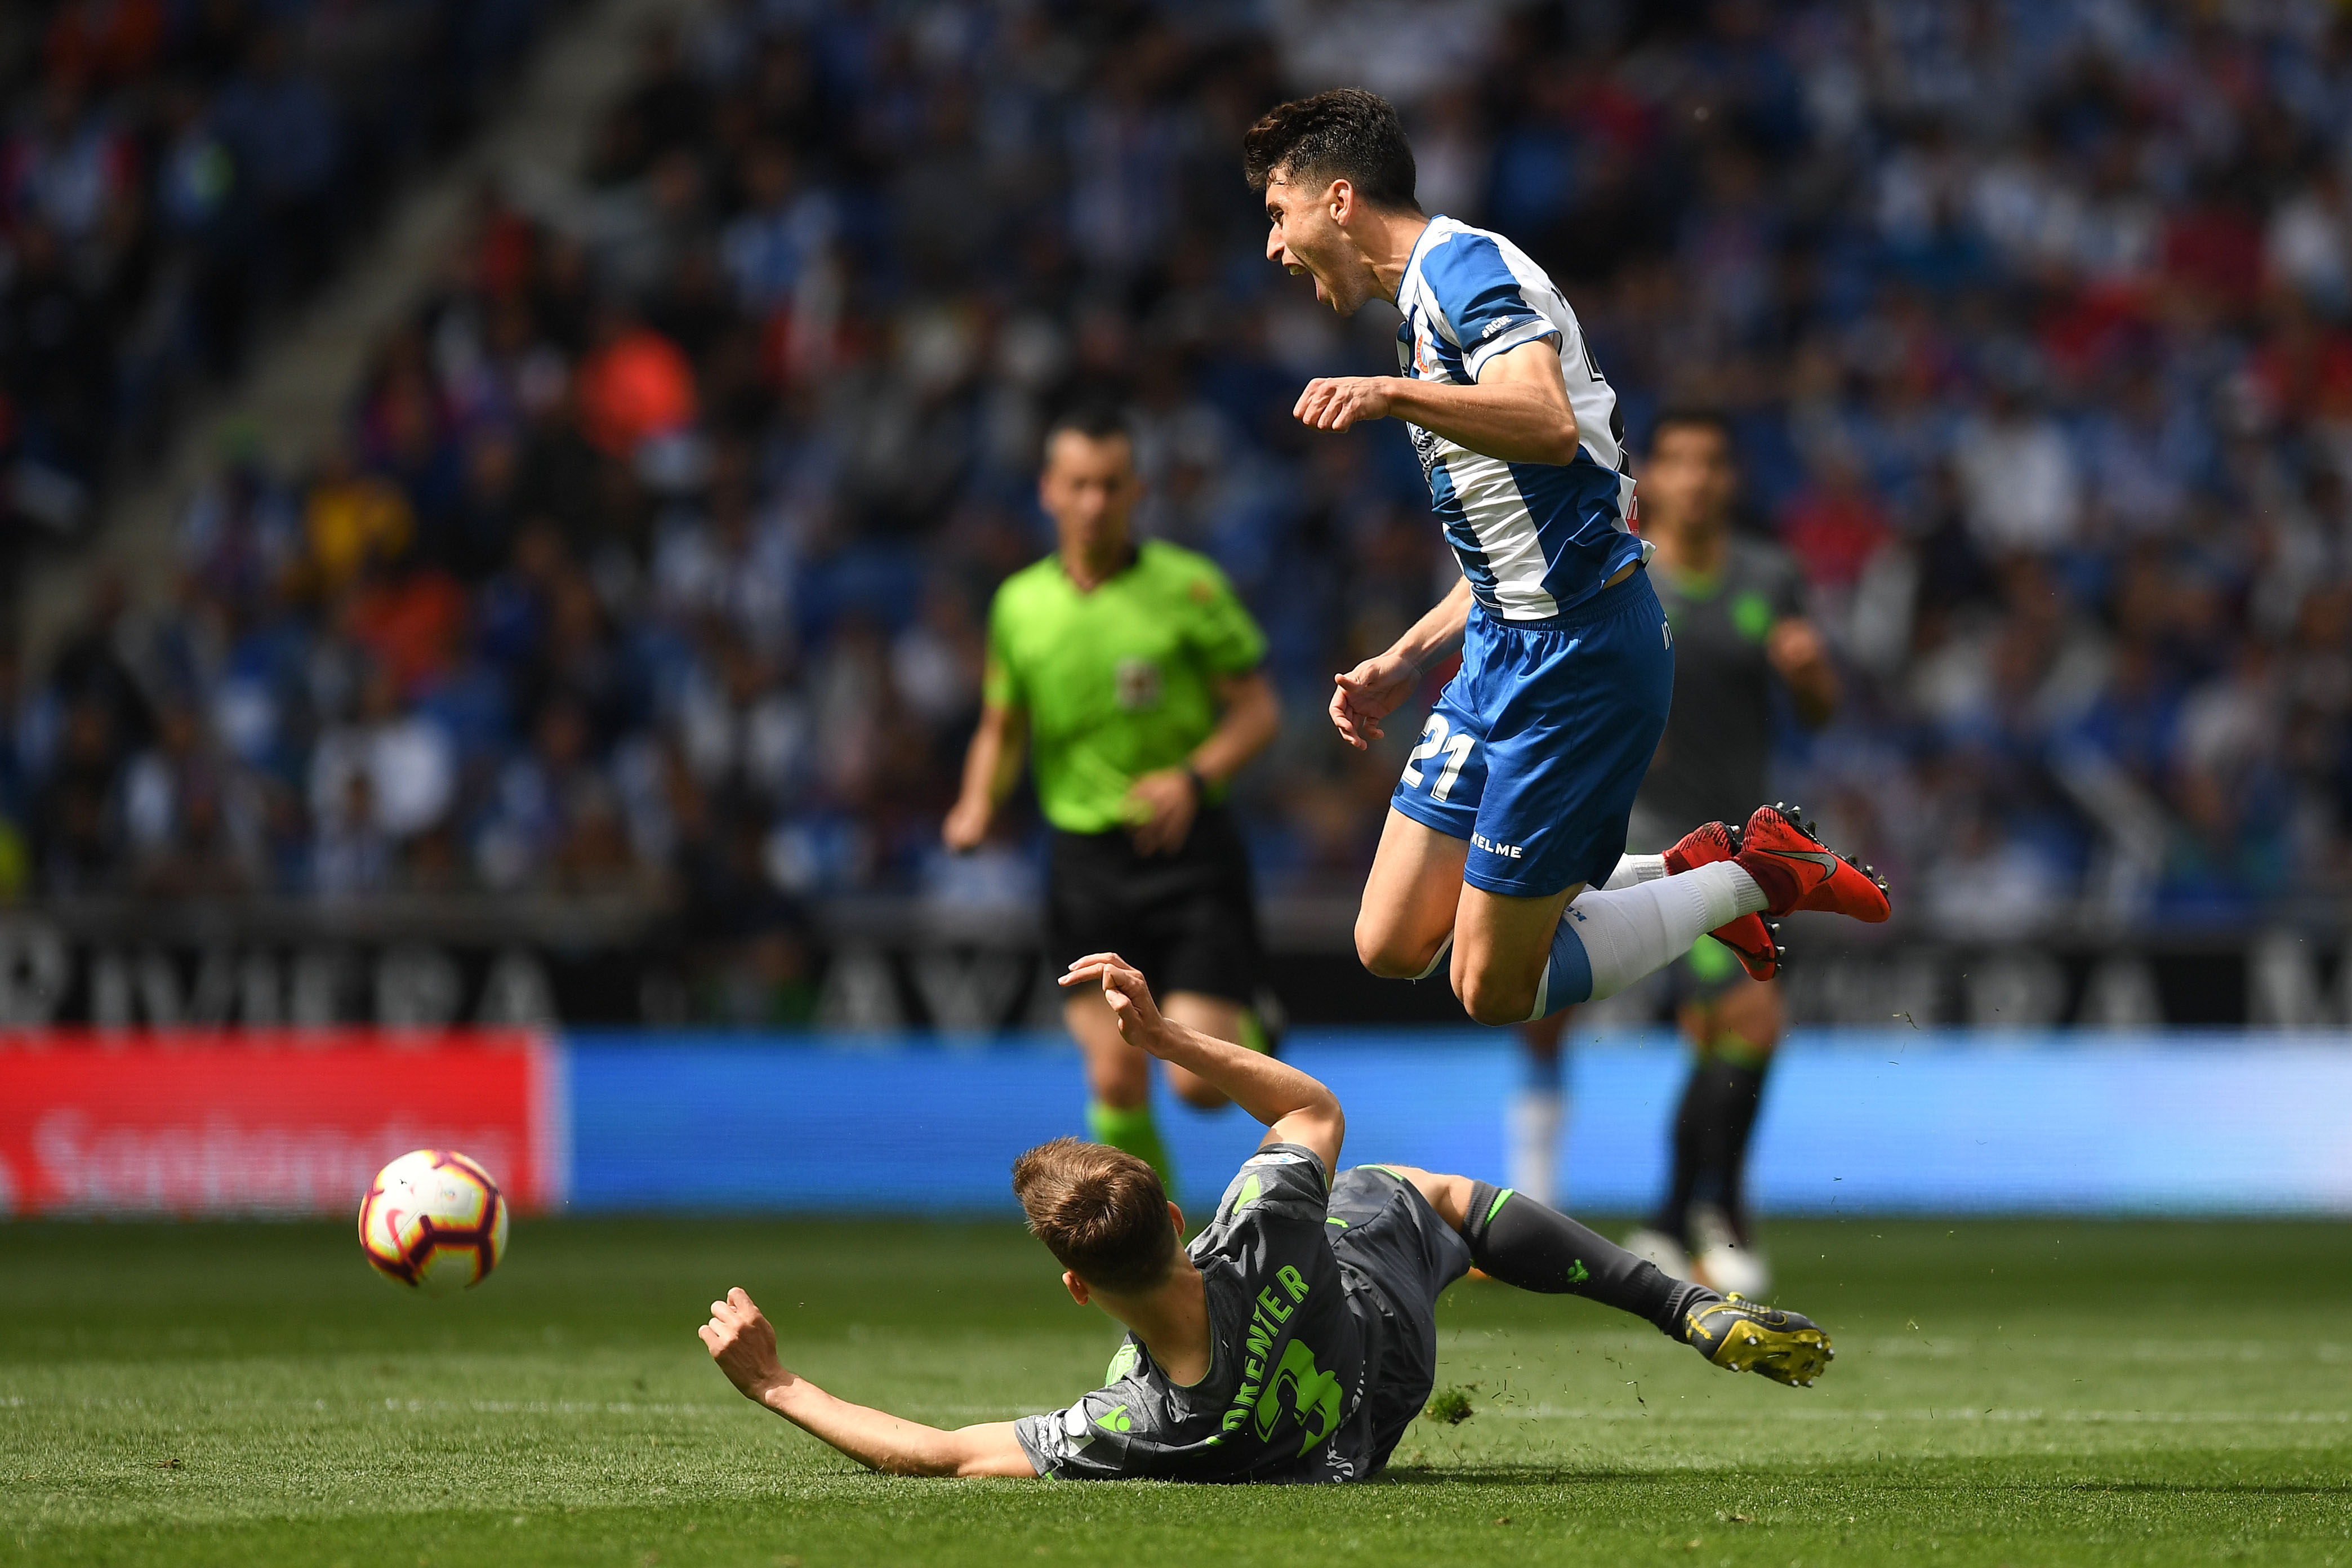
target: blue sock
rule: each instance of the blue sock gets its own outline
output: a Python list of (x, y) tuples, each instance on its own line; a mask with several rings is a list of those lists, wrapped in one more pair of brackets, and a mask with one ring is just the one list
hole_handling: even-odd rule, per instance
[(1574, 930), (1578, 918), (1572, 909), (1564, 910), (1554, 936), (1530, 1020), (1542, 1018), (1559, 1009), (1590, 999), (1593, 986), (1591, 964), (1584, 944)]

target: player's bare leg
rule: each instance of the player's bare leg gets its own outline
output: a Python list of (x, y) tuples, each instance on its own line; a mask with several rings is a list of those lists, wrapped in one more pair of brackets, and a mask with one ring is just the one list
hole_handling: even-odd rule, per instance
[[(1136, 1154), (1159, 1171), (1164, 1186), (1174, 1191), (1173, 1171), (1150, 1111), (1150, 1056), (1121, 1037), (1112, 1014), (1099, 991), (1082, 991), (1065, 998), (1065, 1023), (1083, 1055), (1090, 1099), (1088, 1116), (1090, 1137)], [(1199, 993), (1177, 992), (1168, 995), (1163, 1012), (1171, 1019), (1218, 1039), (1238, 1040), (1241, 1034), (1241, 1007), (1232, 1001)], [(1205, 1110), (1227, 1104), (1226, 1097), (1198, 1075), (1170, 1063), (1164, 1068), (1171, 1089), (1187, 1103)]]
[[(1416, 979), (1429, 975), (1452, 942), (1450, 978), (1467, 1012), (1481, 1024), (1506, 1025), (1528, 1019), (1542, 1000), (1544, 1014), (1588, 996), (1601, 997), (1685, 951), (1705, 925), (1680, 935), (1677, 930), (1693, 911), (1712, 908), (1703, 897), (1662, 925), (1647, 908), (1664, 899), (1677, 904), (1691, 902), (1651, 884), (1592, 896), (1611, 902), (1591, 913), (1607, 921), (1621, 904), (1642, 906), (1633, 931), (1612, 921), (1608, 957), (1586, 980), (1607, 987), (1568, 994), (1546, 984), (1566, 906), (1587, 892), (1580, 883), (1549, 895), (1524, 898), (1491, 893), (1461, 881), (1468, 845), (1391, 808), (1360, 909), (1355, 932), (1359, 957), (1370, 972), (1386, 978)], [(1701, 868), (1690, 874), (1727, 875), (1721, 868)], [(1713, 912), (1727, 921), (1736, 912), (1727, 905)], [(1718, 903), (1732, 896), (1727, 888), (1717, 889)]]
[(1762, 1307), (1696, 1284), (1673, 1280), (1648, 1263), (1557, 1210), (1513, 1191), (1457, 1175), (1398, 1165), (1375, 1166), (1414, 1187), (1442, 1219), (1469, 1242), (1473, 1261), (1488, 1278), (1535, 1292), (1578, 1294), (1647, 1319), (1670, 1336), (1691, 1345), (1714, 1364), (1730, 1371), (1753, 1371), (1787, 1384), (1810, 1384), (1834, 1357), (1828, 1335), (1801, 1314)]
[(1492, 892), (1464, 881), (1454, 895), (1451, 926), (1444, 920), (1445, 872), (1467, 864), (1467, 844), (1407, 817), (1391, 806), (1355, 927), (1359, 957), (1373, 974), (1419, 979), (1433, 972), (1451, 943), (1450, 979), (1467, 1013), (1478, 1022), (1498, 1026), (1541, 1016), (1580, 1001), (1604, 999), (1688, 951), (1698, 937), (1748, 916), (1806, 907), (1882, 921), (1888, 915), (1885, 889), (1870, 874), (1838, 858), (1777, 808), (1759, 808), (1745, 829), (1738, 854), (1624, 888), (1589, 890), (1580, 882), (1549, 895), (1521, 897)]
[(1467, 842), (1438, 832), (1391, 807), (1373, 864), (1367, 879), (1354, 931), (1359, 958), (1370, 973), (1386, 979), (1419, 979), (1430, 973), (1454, 932), (1468, 848)]
[(1527, 1020), (1533, 1015), (1563, 910), (1585, 889), (1581, 882), (1550, 895), (1523, 898), (1490, 892), (1465, 883), (1460, 887), (1451, 971), (1454, 991), (1474, 1021), (1499, 1026)]
[[(1151, 1058), (1119, 1037), (1112, 1014), (1098, 993), (1087, 993), (1065, 999), (1065, 1023), (1083, 1052), (1089, 1090), (1097, 1103), (1123, 1111), (1149, 1105)], [(1235, 1003), (1197, 993), (1171, 993), (1163, 1007), (1164, 1016), (1217, 1039), (1236, 1040), (1240, 1032), (1240, 1008)], [(1164, 1069), (1171, 1089), (1188, 1103), (1205, 1110), (1227, 1104), (1225, 1095), (1188, 1070), (1171, 1065)]]
[(1778, 984), (1751, 982), (1735, 986), (1710, 1001), (1693, 1003), (1680, 1010), (1677, 1020), (1687, 1038), (1713, 1043), (1731, 1036), (1757, 1055), (1769, 1055), (1784, 1029), (1784, 1013)]
[(1090, 1140), (1123, 1150), (1152, 1165), (1167, 1190), (1174, 1190), (1174, 1174), (1153, 1117), (1150, 1102), (1150, 1060), (1148, 1054), (1120, 1037), (1112, 1013), (1099, 992), (1082, 991), (1065, 995), (1065, 1021), (1084, 1058), (1089, 1095), (1087, 1118)]
[[(1218, 1040), (1244, 1043), (1244, 1007), (1236, 1002), (1202, 993), (1176, 991), (1169, 993), (1160, 1005), (1163, 1016), (1179, 1024)], [(1162, 1064), (1169, 1088), (1188, 1104), (1205, 1110), (1220, 1108), (1230, 1102), (1224, 1093), (1201, 1077), (1173, 1063)]]

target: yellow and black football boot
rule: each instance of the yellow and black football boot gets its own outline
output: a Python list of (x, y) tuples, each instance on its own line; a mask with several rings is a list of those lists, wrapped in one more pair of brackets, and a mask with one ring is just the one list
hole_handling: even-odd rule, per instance
[(1695, 1306), (1685, 1314), (1685, 1341), (1715, 1365), (1734, 1372), (1753, 1371), (1789, 1386), (1811, 1386), (1835, 1354), (1828, 1336), (1818, 1325), (1801, 1314), (1748, 1301), (1736, 1293)]

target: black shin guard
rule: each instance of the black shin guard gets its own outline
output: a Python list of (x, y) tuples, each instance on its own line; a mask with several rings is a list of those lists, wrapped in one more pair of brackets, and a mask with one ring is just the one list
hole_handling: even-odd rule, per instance
[(1509, 1190), (1473, 1181), (1469, 1216), (1463, 1232), (1476, 1266), (1492, 1279), (1535, 1292), (1577, 1294), (1648, 1320), (1672, 1338), (1685, 1339), (1684, 1318), (1696, 1300), (1715, 1295), (1703, 1287), (1677, 1280), (1565, 1215)]

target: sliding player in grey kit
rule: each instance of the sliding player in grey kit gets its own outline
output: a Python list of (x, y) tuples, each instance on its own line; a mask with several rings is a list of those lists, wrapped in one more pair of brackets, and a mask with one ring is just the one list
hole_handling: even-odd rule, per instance
[(1059, 1260), (1072, 1298), (1097, 1305), (1129, 1331), (1098, 1389), (1060, 1410), (946, 1432), (834, 1398), (782, 1365), (772, 1327), (741, 1289), (715, 1303), (700, 1337), (742, 1393), (866, 1466), (898, 1474), (1287, 1482), (1360, 1480), (1378, 1474), (1434, 1385), (1437, 1296), (1475, 1265), (1495, 1279), (1538, 1292), (1579, 1294), (1643, 1318), (1721, 1367), (1809, 1384), (1832, 1357), (1827, 1335), (1807, 1319), (1675, 1279), (1564, 1215), (1486, 1183), (1398, 1165), (1367, 1165), (1337, 1173), (1345, 1117), (1330, 1089), (1292, 1066), (1171, 1023), (1160, 1013), (1142, 975), (1111, 952), (1073, 963), (1065, 985), (1099, 985), (1125, 1038), (1150, 1054), (1207, 1079), (1270, 1130), (1228, 1186), (1209, 1226), (1186, 1247), (1182, 1218), (1147, 1163), (1118, 1150), (1062, 1138), (1017, 1159), (1013, 1181), (1033, 1231)]

